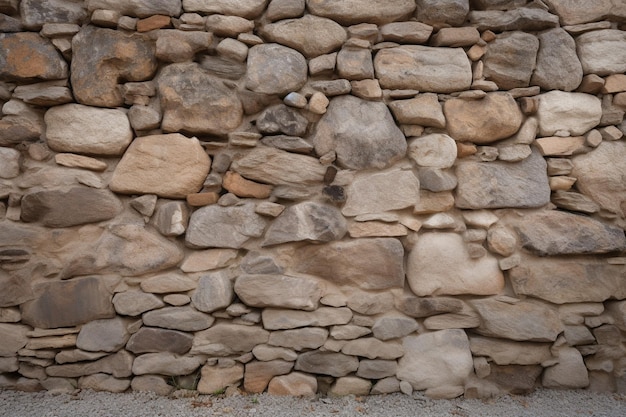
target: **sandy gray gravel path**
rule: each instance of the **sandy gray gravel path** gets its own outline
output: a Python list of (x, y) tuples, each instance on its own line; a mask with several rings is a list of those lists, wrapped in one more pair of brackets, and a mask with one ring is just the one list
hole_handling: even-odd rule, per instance
[(145, 393), (114, 394), (101, 392), (83, 391), (73, 394), (26, 393), (11, 391), (0, 391), (0, 417), (200, 417), (217, 416), (232, 417), (246, 417), (255, 416), (282, 417), (305, 416), (317, 417), (326, 416), (365, 416), (426, 417), (441, 416), (464, 417), (486, 416), (501, 417), (622, 417), (626, 416), (626, 394), (600, 394), (587, 391), (571, 391), (539, 390), (528, 396), (505, 396), (488, 400), (457, 399), (453, 400), (431, 400), (418, 393), (411, 396), (396, 394), (382, 396), (303, 399), (262, 395), (242, 395), (224, 398), (206, 395), (184, 398), (167, 398)]

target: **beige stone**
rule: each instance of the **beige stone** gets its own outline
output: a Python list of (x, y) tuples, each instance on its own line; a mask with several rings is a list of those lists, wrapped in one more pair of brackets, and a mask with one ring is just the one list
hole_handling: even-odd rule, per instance
[(201, 370), (201, 377), (198, 383), (197, 389), (200, 394), (214, 394), (224, 390), (226, 388), (232, 386), (237, 386), (244, 379), (244, 365), (240, 364), (235, 364), (234, 366), (228, 367), (213, 366), (209, 365), (204, 365)]
[(361, 378), (353, 376), (338, 377), (328, 393), (333, 396), (360, 395), (368, 395), (372, 386), (372, 382), (368, 380)]
[(267, 343), (269, 336), (269, 332), (261, 328), (229, 323), (219, 323), (214, 326), (206, 330), (196, 333), (192, 347), (191, 354), (199, 354), (215, 356), (228, 356), (234, 354), (241, 354), (251, 352), (254, 346)]
[(186, 273), (200, 272), (223, 268), (231, 264), (238, 254), (238, 251), (233, 249), (208, 249), (210, 250), (196, 251), (189, 254), (179, 268)]
[(477, 43), (480, 39), (480, 34), (475, 27), (463, 27), (459, 28), (441, 28), (433, 37), (430, 45), (438, 47), (442, 46), (451, 47), (460, 47), (471, 46)]
[(288, 374), (292, 370), (294, 365), (293, 362), (288, 362), (280, 360), (272, 360), (274, 361), (262, 362), (253, 361), (245, 365), (245, 369), (244, 382), (243, 386), (246, 391), (250, 393), (260, 393), (264, 391), (272, 379), (276, 376)]
[(414, 98), (406, 100), (399, 100), (391, 102), (389, 106), (396, 119), (399, 123), (412, 124), (441, 128), (445, 127), (446, 122), (441, 105), (438, 100), (437, 95), (432, 93), (419, 94)]
[(235, 282), (234, 289), (236, 294), (245, 304), (255, 307), (267, 307), (300, 309), (310, 311), (315, 310), (322, 294), (322, 290), (316, 281), (306, 278), (294, 277), (283, 275), (255, 274), (253, 275), (240, 275)]
[(298, 397), (312, 397), (316, 395), (318, 383), (316, 378), (310, 375), (298, 372), (293, 372), (287, 375), (273, 377), (268, 386), (268, 393), (271, 395), (284, 395)]
[(371, 337), (347, 341), (341, 350), (341, 352), (347, 355), (359, 356), (366, 357), (370, 359), (388, 359), (386, 360), (396, 359), (402, 356), (405, 352), (401, 344), (394, 342), (384, 342), (375, 338)]
[(60, 165), (72, 168), (80, 168), (87, 169), (100, 172), (106, 170), (108, 166), (107, 163), (94, 158), (78, 155), (66, 153), (60, 153), (55, 155), (55, 162)]
[(262, 313), (262, 319), (264, 328), (270, 330), (290, 329), (309, 326), (325, 327), (336, 325), (345, 325), (351, 321), (353, 314), (349, 308), (341, 307), (337, 308), (329, 307), (321, 307), (316, 310), (311, 312), (295, 310), (269, 309), (264, 309)]

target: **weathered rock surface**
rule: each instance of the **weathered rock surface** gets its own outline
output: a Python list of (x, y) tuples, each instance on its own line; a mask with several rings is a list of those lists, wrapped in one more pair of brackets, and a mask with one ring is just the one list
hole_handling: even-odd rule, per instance
[(482, 356), (490, 358), (498, 365), (529, 365), (540, 364), (552, 358), (549, 345), (538, 343), (522, 343), (493, 338), (489, 338), (480, 336), (471, 336), (469, 340), (472, 353), (477, 356)]
[(351, 25), (365, 22), (381, 24), (397, 20), (410, 14), (415, 10), (416, 6), (414, 2), (409, 0), (394, 0), (386, 1), (376, 0), (372, 1), (362, 0), (350, 0), (339, 3), (328, 0), (307, 0), (307, 7), (310, 13), (332, 19), (344, 25)]
[(315, 377), (299, 372), (293, 372), (287, 375), (273, 377), (268, 386), (268, 393), (271, 395), (286, 395), (300, 397), (311, 397), (316, 394), (318, 385)]
[(585, 195), (590, 197), (603, 208), (611, 212), (626, 215), (626, 208), (623, 203), (626, 199), (626, 187), (623, 179), (626, 174), (626, 167), (619, 163), (626, 155), (626, 143), (622, 142), (603, 142), (592, 152), (584, 155), (580, 155), (573, 158), (574, 169), (572, 173), (577, 179), (577, 188)]
[(446, 120), (436, 94), (430, 93), (421, 94), (414, 98), (406, 100), (399, 100), (391, 102), (389, 106), (396, 120), (400, 123), (413, 124), (443, 128), (445, 128)]
[(318, 328), (305, 328), (301, 329), (296, 329), (280, 331), (275, 331), (271, 333), (268, 343), (271, 345), (294, 349), (296, 351), (301, 351), (305, 349), (316, 349), (321, 347), (326, 341), (328, 337), (328, 332), (326, 329)]
[(51, 0), (47, 2), (42, 2), (35, 0), (24, 0), (20, 2), (20, 10), (23, 17), (22, 21), (24, 26), (29, 29), (36, 31), (42, 28), (43, 24), (60, 23), (70, 23), (81, 24), (87, 19), (87, 11), (84, 3), (70, 0)]
[[(444, 107), (447, 123), (447, 127), (451, 137), (459, 141), (468, 141), (478, 144), (486, 144), (514, 135), (519, 129), (523, 121), (523, 116), (517, 104), (511, 95), (506, 93), (492, 93), (479, 100), (452, 99), (445, 102)], [(497, 114), (497, 117), (483, 118), (485, 114)]]
[(119, 80), (134, 81), (142, 81), (152, 78), (157, 68), (154, 44), (141, 35), (126, 35), (121, 32), (108, 29), (96, 28), (88, 25), (72, 38), (72, 47), (71, 82), (76, 100), (82, 104), (103, 107), (114, 107), (121, 106), (125, 101), (118, 87)]
[(201, 377), (197, 387), (198, 392), (205, 394), (212, 394), (231, 386), (236, 386), (244, 377), (244, 364), (236, 364), (236, 365), (229, 367), (212, 366), (206, 365), (202, 367)]
[(38, 80), (53, 80), (68, 78), (68, 66), (59, 53), (49, 40), (35, 33), (1, 33), (0, 38), (0, 79), (5, 80), (25, 81)]
[(541, 8), (521, 8), (505, 11), (496, 10), (478, 11), (469, 12), (468, 19), (479, 31), (490, 30), (499, 32), (510, 31), (538, 31), (551, 28), (558, 26), (558, 17)]
[(306, 83), (308, 67), (305, 58), (297, 51), (282, 45), (272, 43), (268, 44), (256, 45), (250, 48), (248, 55), (248, 71), (246, 75), (246, 87), (251, 90), (258, 93), (284, 95), (292, 91), (297, 91)]
[(559, 333), (563, 330), (563, 326), (556, 312), (544, 304), (521, 301), (512, 304), (495, 299), (471, 300), (470, 305), (476, 309), (482, 319), (482, 324), (475, 330), (480, 334), (492, 337), (496, 337), (520, 341), (529, 341), (546, 342), (555, 341)]
[(224, 135), (238, 127), (242, 120), (243, 110), (241, 103), (235, 92), (226, 86), (222, 80), (209, 74), (196, 63), (182, 63), (167, 66), (159, 75), (157, 82), (163, 115), (162, 127), (165, 132), (187, 132), (191, 134), (205, 134)]
[(203, 207), (194, 212), (191, 217), (185, 240), (188, 245), (201, 248), (211, 247), (239, 249), (247, 241), (252, 238), (261, 236), (266, 226), (267, 220), (256, 213), (254, 204), (244, 204), (244, 205), (228, 207), (210, 206)]
[(390, 210), (396, 210), (406, 208), (415, 205), (419, 200), (420, 183), (414, 173), (408, 170), (394, 170), (392, 171), (358, 175), (347, 189), (347, 200), (341, 212), (346, 216), (357, 216), (362, 214), (379, 213)]
[(173, 243), (147, 230), (142, 225), (130, 224), (117, 224), (111, 226), (93, 243), (87, 245), (72, 255), (61, 273), (63, 278), (99, 273), (114, 273), (129, 276), (136, 276), (151, 272), (156, 272), (173, 266), (182, 260), (183, 254), (180, 248)]
[(159, 308), (164, 307), (164, 303), (161, 299), (154, 295), (140, 291), (125, 291), (127, 292), (116, 293), (112, 300), (114, 306), (117, 313), (121, 315), (132, 316), (137, 316), (147, 311)]
[(263, 26), (261, 33), (269, 39), (269, 41), (278, 43), (295, 49), (308, 58), (312, 58), (335, 51), (344, 43), (347, 37), (345, 29), (332, 20), (312, 15), (306, 15), (301, 18), (284, 20)]
[(526, 217), (525, 222), (517, 227), (523, 247), (541, 256), (584, 254), (604, 253), (624, 250), (626, 246), (626, 239), (623, 229), (608, 225), (587, 217), (553, 210), (544, 212), (534, 213)]
[(583, 75), (583, 70), (576, 52), (576, 44), (573, 38), (564, 30), (560, 28), (557, 28), (543, 32), (538, 35), (540, 45), (537, 56), (536, 67), (531, 79), (531, 84), (540, 86), (545, 90), (562, 90), (568, 92), (574, 90), (580, 85)]
[(0, 349), (0, 354), (3, 356), (17, 356), (17, 352), (27, 344), (28, 340), (27, 333), (30, 329), (27, 325), (0, 323), (0, 336), (2, 336), (3, 343)]
[(230, 305), (234, 297), (233, 286), (230, 280), (227, 276), (216, 273), (201, 276), (198, 281), (198, 285), (191, 298), (192, 304), (196, 309), (203, 312), (210, 313), (217, 310), (224, 309)]
[(437, 48), (413, 45), (384, 49), (378, 52), (374, 60), (375, 71), (382, 88), (395, 89), (413, 89), (425, 92), (446, 93), (469, 89), (472, 79), (472, 74), (469, 60), (461, 48)]
[(504, 278), (498, 266), (497, 259), (490, 256), (486, 256), (476, 259), (472, 259), (461, 236), (453, 233), (427, 233), (420, 236), (416, 244), (409, 254), (407, 264), (407, 277), (409, 285), (414, 293), (419, 296), (471, 294), (478, 295), (485, 295), (498, 294), (504, 287)]
[(305, 135), (308, 125), (308, 120), (296, 110), (285, 105), (281, 104), (267, 108), (260, 116), (257, 121), (257, 126), (260, 132), (264, 134), (283, 134), (293, 136), (301, 136)]
[(536, 58), (539, 47), (539, 40), (533, 35), (527, 33), (516, 31), (499, 34), (496, 39), (488, 45), (486, 53), (484, 57), (484, 74), (487, 79), (495, 82), (500, 89), (508, 89), (528, 87), (535, 67)]
[(462, 25), (469, 11), (469, 1), (465, 0), (446, 0), (442, 1), (430, 0), (416, 0), (417, 5), (416, 16), (418, 21), (438, 26), (443, 26), (447, 25), (454, 26), (458, 26)]
[[(177, 198), (184, 198), (189, 194), (199, 191), (210, 169), (211, 160), (201, 146), (197, 138), (189, 138), (177, 133), (165, 135), (156, 135), (146, 136), (135, 139), (117, 166), (109, 186), (115, 192), (127, 194), (155, 194), (162, 197)], [(163, 159), (162, 155), (169, 155)]]
[(398, 362), (397, 378), (409, 382), (414, 390), (423, 390), (433, 388), (463, 386), (473, 370), (473, 362), (468, 338), (464, 331), (456, 329), (457, 330), (445, 330), (413, 336), (408, 336), (403, 339), (405, 354)]
[(355, 285), (364, 289), (382, 289), (402, 287), (404, 280), (403, 249), (399, 240), (391, 238), (366, 238), (353, 241), (335, 242), (322, 245), (311, 245), (300, 249), (295, 256), (293, 267), (296, 271), (317, 276), (340, 285)]
[(253, 274), (255, 275), (242, 275), (237, 278), (234, 287), (235, 292), (240, 299), (247, 305), (255, 307), (270, 307), (300, 309), (309, 311), (317, 308), (319, 300), (322, 294), (321, 289), (316, 281), (310, 279), (294, 277), (283, 275)]
[(161, 352), (157, 353), (148, 353), (137, 357), (133, 363), (132, 368), (132, 372), (136, 375), (155, 374), (168, 375), (172, 376), (177, 375), (187, 375), (195, 371), (201, 365), (202, 361), (200, 357), (196, 356), (189, 356), (181, 357), (169, 352)]
[(263, 324), (266, 329), (273, 330), (289, 329), (308, 326), (325, 327), (335, 325), (343, 325), (348, 323), (352, 317), (352, 311), (347, 308), (320, 307), (319, 309), (310, 312), (306, 311), (273, 309), (264, 309), (262, 315)]
[(209, 328), (213, 323), (215, 319), (211, 316), (205, 313), (198, 311), (191, 307), (188, 306), (184, 307), (166, 307), (156, 310), (149, 311), (142, 316), (143, 323), (147, 326), (157, 327), (174, 330), (187, 331), (199, 331)]
[(542, 381), (543, 385), (547, 387), (561, 387), (573, 389), (588, 387), (589, 383), (588, 371), (583, 360), (581, 353), (576, 348), (568, 347), (561, 347), (558, 351), (558, 363), (555, 365), (546, 369), (543, 376)]
[(267, 343), (269, 336), (269, 332), (261, 328), (227, 323), (219, 323), (214, 326), (206, 330), (196, 333), (193, 343), (191, 353), (215, 356), (226, 356), (234, 354), (250, 352), (255, 345)]
[(624, 45), (626, 45), (626, 35), (621, 31), (610, 29), (593, 31), (581, 35), (576, 39), (577, 51), (585, 74), (596, 74), (602, 76), (617, 73), (622, 73), (626, 71), (626, 52), (624, 52)]
[[(111, 302), (112, 296), (112, 290), (104, 279), (96, 277), (86, 277), (84, 278), (76, 278), (69, 281), (44, 282), (35, 285), (33, 289), (34, 293), (34, 299), (23, 304), (21, 309), (22, 315), (22, 321), (34, 327), (45, 328), (69, 327), (94, 320), (115, 317), (115, 311)], [(73, 303), (76, 299), (84, 300), (80, 303)]]
[(358, 359), (354, 356), (347, 355), (340, 353), (318, 351), (316, 350), (303, 353), (299, 355), (294, 368), (296, 370), (317, 374), (328, 375), (336, 377), (344, 376), (357, 370), (359, 365)]
[(88, 10), (91, 11), (99, 9), (119, 11), (121, 14), (143, 18), (149, 17), (155, 15), (178, 16), (181, 11), (181, 0), (154, 0), (147, 2), (144, 0), (130, 0), (126, 1), (112, 0), (90, 0), (88, 3)]
[(320, 156), (332, 151), (336, 153), (338, 163), (343, 167), (352, 169), (385, 168), (402, 158), (406, 152), (407, 147), (405, 137), (395, 124), (387, 106), (379, 102), (372, 102), (347, 95), (332, 99), (327, 111), (318, 123), (312, 138), (316, 152)]
[(87, 351), (95, 351), (116, 352), (125, 346), (130, 336), (129, 326), (129, 322), (119, 317), (111, 319), (97, 320), (89, 322), (82, 327), (78, 335), (76, 342), (76, 348)]
[(542, 258), (528, 260), (523, 264), (512, 269), (509, 276), (517, 294), (530, 296), (543, 299), (558, 304), (582, 302), (586, 301), (601, 302), (613, 296), (623, 298), (626, 294), (621, 284), (623, 269), (618, 265), (611, 265), (601, 261), (583, 258), (553, 260)]
[(588, 4), (581, 2), (566, 0), (547, 0), (546, 3), (559, 17), (562, 25), (576, 25), (595, 21), (611, 15), (615, 12), (619, 13), (619, 11), (614, 10), (615, 2), (611, 0), (601, 0)]
[(590, 94), (578, 93), (571, 93), (559, 91), (552, 91), (539, 96), (539, 105), (537, 113), (539, 124), (539, 133), (543, 136), (549, 136), (554, 134), (558, 131), (566, 131), (572, 136), (585, 134), (585, 133), (599, 124), (602, 113), (601, 104), (600, 100)]
[(191, 334), (173, 330), (162, 329), (154, 328), (142, 327), (138, 332), (133, 334), (128, 341), (126, 349), (135, 354), (148, 353), (169, 352), (182, 355), (186, 353), (191, 349), (193, 338)]
[(267, 0), (217, 0), (208, 3), (202, 0), (183, 0), (182, 4), (185, 11), (190, 12), (203, 12), (209, 14), (218, 14), (233, 15), (248, 18), (253, 18), (257, 17), (261, 14), (267, 3)]
[(534, 207), (540, 207), (548, 203), (550, 199), (550, 192), (546, 170), (546, 162), (536, 150), (526, 159), (517, 163), (495, 162), (476, 162), (464, 161), (458, 164), (456, 171), (458, 182), (457, 193), (455, 203), (457, 207), (472, 209), (515, 207), (525, 208)]

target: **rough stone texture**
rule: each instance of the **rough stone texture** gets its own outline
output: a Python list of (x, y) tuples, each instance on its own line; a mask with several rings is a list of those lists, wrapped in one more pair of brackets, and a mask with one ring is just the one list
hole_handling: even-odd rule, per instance
[(258, 93), (284, 95), (292, 91), (297, 91), (306, 83), (308, 67), (305, 58), (298, 52), (288, 47), (277, 44), (263, 44), (254, 46), (249, 50), (248, 57), (248, 71), (246, 77), (246, 87), (251, 90)]
[(352, 317), (351, 309), (345, 308), (320, 307), (319, 309), (309, 312), (294, 310), (264, 309), (262, 315), (262, 319), (264, 327), (269, 330), (275, 330), (288, 329), (309, 326), (325, 327), (335, 325), (343, 325), (348, 323)]
[(531, 365), (540, 364), (553, 358), (549, 345), (540, 343), (522, 343), (509, 341), (500, 339), (483, 337), (474, 335), (470, 337), (470, 347), (473, 355), (487, 357), (498, 365)]
[(86, 26), (78, 34), (73, 37), (72, 44), (71, 82), (76, 100), (82, 104), (103, 107), (115, 107), (120, 106), (125, 102), (122, 94), (117, 87), (120, 79), (128, 81), (143, 81), (152, 77), (157, 69), (154, 45), (145, 37), (138, 35), (129, 36), (117, 31)]
[(173, 266), (182, 260), (183, 256), (182, 250), (175, 244), (147, 230), (143, 226), (134, 224), (116, 224), (109, 227), (95, 242), (86, 245), (72, 255), (67, 264), (61, 272), (63, 278), (99, 273), (115, 273), (127, 276), (136, 276), (151, 272), (156, 272)]
[(253, 393), (259, 393), (264, 391), (267, 387), (269, 383), (275, 376), (287, 374), (293, 369), (293, 363), (279, 360), (273, 360), (275, 361), (263, 362), (251, 362), (245, 365), (244, 389), (248, 392)]
[(523, 264), (512, 269), (509, 276), (517, 294), (537, 297), (558, 304), (582, 302), (588, 301), (601, 302), (613, 296), (623, 298), (626, 294), (621, 283), (623, 270), (619, 265), (611, 265), (601, 261), (583, 258), (552, 260), (538, 258), (536, 259), (528, 260)]
[(570, 93), (558, 91), (552, 91), (539, 96), (539, 105), (537, 113), (539, 124), (539, 131), (542, 136), (549, 136), (554, 134), (559, 131), (566, 131), (572, 136), (585, 134), (585, 133), (599, 124), (602, 114), (601, 103), (599, 99), (591, 95), (582, 93)]
[(408, 170), (396, 170), (385, 172), (358, 175), (346, 191), (347, 195), (346, 202), (342, 210), (344, 216), (356, 216), (371, 213), (380, 213), (385, 211), (401, 209), (415, 205), (419, 200), (419, 193), (420, 183), (414, 173)]
[(268, 343), (271, 345), (294, 349), (296, 351), (301, 351), (305, 349), (316, 349), (321, 347), (326, 341), (328, 337), (328, 332), (326, 329), (318, 328), (306, 328), (302, 329), (296, 329), (280, 331), (275, 331), (271, 333)]
[(523, 247), (541, 256), (585, 254), (592, 254), (623, 251), (626, 247), (626, 238), (622, 229), (602, 223), (588, 217), (557, 211), (546, 211), (532, 214), (526, 217), (525, 222), (519, 225), (518, 229)]
[(191, 353), (218, 356), (226, 356), (239, 353), (240, 354), (250, 352), (255, 345), (267, 343), (269, 336), (269, 332), (263, 329), (249, 326), (225, 323), (219, 323), (214, 326), (206, 330), (196, 333), (193, 343)]
[(35, 33), (1, 33), (0, 38), (0, 79), (5, 80), (25, 81), (44, 80), (53, 80), (67, 78), (68, 74), (68, 66), (59, 53), (48, 40)]
[(100, 320), (91, 321), (83, 326), (80, 331), (76, 343), (76, 348), (87, 351), (95, 351), (116, 352), (125, 346), (130, 336), (128, 328), (130, 323), (122, 318), (117, 317), (112, 319)]
[(211, 206), (202, 207), (192, 214), (185, 239), (188, 245), (201, 248), (206, 247), (239, 248), (252, 237), (260, 237), (264, 231), (267, 221), (261, 216), (255, 213), (255, 204), (245, 204), (240, 206), (227, 207)]
[(457, 330), (445, 330), (414, 336), (408, 336), (403, 339), (403, 346), (406, 353), (398, 362), (398, 370), (396, 375), (400, 380), (409, 382), (414, 390), (423, 390), (431, 388), (438, 388), (444, 386), (463, 386), (473, 369), (473, 362), (468, 338), (464, 331), (456, 329)]
[(213, 366), (207, 365), (203, 366), (201, 372), (201, 377), (197, 387), (199, 393), (206, 394), (213, 394), (231, 386), (235, 386), (244, 378), (244, 365), (240, 364), (235, 364), (234, 366), (228, 367)]
[(258, 147), (253, 150), (236, 159), (230, 167), (244, 177), (249, 179), (271, 184), (304, 185), (310, 185), (322, 181), (326, 172), (326, 168), (321, 165), (317, 159), (303, 155), (299, 155), (273, 148), (267, 147)]
[(217, 310), (224, 309), (230, 305), (234, 298), (233, 286), (230, 280), (227, 276), (217, 273), (201, 276), (198, 281), (198, 285), (191, 298), (192, 304), (196, 309), (203, 312), (210, 313)]
[(389, 106), (395, 118), (399, 123), (414, 124), (425, 126), (430, 126), (440, 128), (445, 128), (446, 120), (436, 94), (430, 93), (421, 94), (414, 98), (406, 100), (399, 100), (391, 102)]
[(311, 311), (316, 309), (322, 293), (320, 288), (316, 281), (310, 279), (278, 275), (254, 274), (256, 275), (240, 275), (235, 282), (234, 290), (238, 297), (247, 305), (255, 307), (270, 307), (299, 309)]
[[(33, 289), (34, 293), (34, 299), (23, 304), (21, 309), (22, 313), (22, 321), (34, 327), (45, 328), (69, 327), (99, 319), (110, 318), (116, 314), (111, 302), (112, 292), (105, 280), (94, 277), (86, 277), (84, 278), (76, 278), (70, 281), (43, 282), (35, 285)], [(82, 303), (73, 303), (72, 300), (82, 299)]]
[(626, 167), (619, 163), (626, 155), (626, 142), (608, 142), (604, 141), (591, 153), (574, 157), (572, 161), (575, 167), (572, 173), (577, 179), (577, 187), (584, 195), (588, 196), (603, 208), (611, 212), (626, 215), (626, 208), (623, 203), (626, 199), (626, 187), (623, 179), (626, 174)]
[(560, 28), (556, 28), (539, 34), (538, 36), (540, 44), (537, 56), (536, 67), (531, 79), (531, 84), (538, 85), (546, 90), (561, 90), (569, 92), (576, 89), (582, 81), (583, 74), (583, 70), (576, 52), (576, 44), (573, 38), (564, 30)]
[(218, 14), (233, 15), (248, 18), (253, 18), (257, 17), (261, 14), (267, 3), (267, 0), (217, 0), (209, 2), (202, 0), (182, 0), (183, 9), (187, 12), (203, 12), (209, 14)]
[(494, 299), (486, 299), (482, 300), (474, 300), (469, 302), (477, 311), (482, 319), (482, 324), (475, 330), (480, 334), (487, 336), (496, 337), (520, 341), (527, 341), (548, 342), (555, 341), (559, 333), (563, 330), (563, 326), (556, 312), (544, 304), (521, 301), (512, 304)]
[(405, 137), (395, 124), (387, 106), (379, 102), (371, 102), (347, 95), (332, 99), (326, 113), (318, 123), (312, 138), (317, 154), (321, 156), (333, 150), (337, 156), (337, 162), (343, 167), (353, 169), (386, 168), (404, 156), (407, 148)]
[(389, 238), (364, 238), (355, 241), (335, 242), (322, 245), (310, 245), (299, 250), (296, 254), (293, 267), (296, 271), (317, 276), (340, 285), (355, 285), (364, 289), (382, 289), (403, 287), (404, 278), (403, 251), (401, 244), (397, 239)]
[[(506, 93), (492, 93), (479, 100), (450, 99), (444, 103), (444, 112), (446, 116), (448, 130), (453, 138), (459, 141), (468, 141), (478, 144), (486, 144), (514, 135), (519, 129), (523, 121), (523, 116), (517, 104), (511, 95)], [(494, 115), (485, 119), (486, 114)]]
[(293, 372), (287, 375), (273, 377), (268, 386), (268, 393), (272, 395), (284, 395), (300, 397), (312, 397), (316, 395), (318, 384), (316, 378), (310, 375), (298, 372)]
[(550, 199), (550, 190), (546, 173), (546, 162), (536, 150), (526, 159), (517, 163), (497, 162), (476, 162), (464, 161), (457, 165), (456, 174), (458, 181), (455, 204), (458, 208), (476, 209), (513, 207), (527, 208), (534, 207), (540, 207), (548, 203)]
[[(135, 139), (117, 166), (109, 186), (115, 192), (127, 194), (155, 194), (162, 197), (171, 198), (184, 198), (188, 194), (199, 191), (210, 169), (211, 161), (196, 138), (189, 138), (177, 133), (165, 135), (152, 135)], [(168, 155), (167, 159), (163, 159), (162, 155)]]
[(491, 30), (499, 32), (506, 31), (538, 31), (551, 28), (558, 26), (558, 17), (540, 8), (521, 8), (505, 11), (496, 10), (480, 11), (473, 11), (468, 14), (469, 21), (480, 31)]
[(148, 353), (137, 357), (133, 363), (132, 368), (132, 372), (136, 375), (155, 374), (168, 375), (172, 376), (177, 375), (187, 375), (192, 373), (201, 365), (202, 361), (200, 357), (196, 356), (191, 356), (179, 357), (172, 353), (168, 352), (160, 352), (158, 353)]
[(309, 121), (296, 110), (285, 105), (277, 105), (268, 108), (261, 114), (257, 121), (257, 126), (260, 132), (264, 134), (284, 134), (292, 136), (303, 136), (306, 132)]
[(317, 374), (328, 375), (336, 377), (344, 376), (356, 371), (359, 365), (359, 361), (356, 357), (340, 353), (326, 352), (316, 350), (303, 353), (298, 356), (294, 369), (305, 372)]
[(55, 227), (67, 227), (89, 223), (93, 223), (111, 219), (121, 212), (122, 206), (119, 200), (109, 190), (99, 190), (86, 187), (76, 187), (68, 189), (43, 191), (31, 193), (24, 196), (21, 203), (21, 219), (26, 222), (41, 222), (44, 226)]
[(416, 16), (418, 21), (437, 26), (443, 26), (448, 25), (455, 26), (459, 26), (463, 24), (469, 11), (469, 0), (446, 0), (442, 1), (430, 0), (416, 0), (417, 6)]
[(27, 344), (28, 340), (27, 333), (30, 329), (27, 325), (0, 323), (0, 335), (2, 338), (3, 342), (0, 348), (0, 355), (5, 356), (17, 356), (17, 352)]
[(583, 388), (589, 385), (589, 381), (588, 372), (581, 354), (577, 349), (569, 347), (562, 347), (558, 349), (558, 363), (555, 365), (546, 369), (543, 376), (542, 381), (543, 385), (547, 387), (560, 387), (574, 389), (579, 388)]
[(184, 331), (197, 331), (209, 328), (215, 320), (212, 316), (196, 310), (191, 307), (188, 306), (184, 307), (166, 307), (156, 310), (149, 311), (142, 316), (143, 323), (147, 326), (161, 327), (161, 328)]
[(135, 354), (147, 353), (168, 352), (182, 355), (186, 353), (191, 349), (193, 338), (192, 334), (184, 333), (179, 331), (154, 328), (142, 327), (138, 332), (133, 334), (129, 339), (126, 349)]
[(495, 82), (500, 89), (508, 89), (528, 87), (535, 66), (536, 58), (539, 47), (539, 40), (533, 35), (517, 31), (507, 32), (500, 35), (492, 42), (488, 45), (486, 53), (483, 60), (484, 64), (484, 74), (487, 79)]
[(312, 15), (306, 15), (301, 18), (284, 20), (263, 26), (261, 34), (267, 37), (271, 42), (275, 42), (295, 49), (308, 58), (312, 58), (335, 51), (344, 43), (347, 37), (345, 29), (332, 20)]
[(35, 0), (24, 0), (20, 2), (20, 10), (23, 17), (22, 21), (24, 26), (31, 30), (40, 30), (44, 24), (57, 23), (70, 23), (81, 24), (87, 19), (87, 11), (85, 5), (75, 1), (69, 0), (51, 0), (46, 2), (42, 2)]
[(378, 52), (374, 60), (375, 71), (382, 88), (395, 89), (413, 89), (425, 92), (446, 93), (469, 89), (472, 79), (472, 74), (469, 60), (463, 50), (459, 48), (436, 48), (414, 45), (384, 49)]
[(626, 71), (626, 52), (624, 52), (624, 45), (626, 45), (626, 35), (621, 31), (610, 29), (593, 31), (580, 35), (576, 40), (577, 50), (583, 69), (584, 74), (594, 74), (602, 76), (618, 73), (622, 73)]
[(476, 259), (472, 259), (461, 236), (453, 233), (427, 233), (420, 236), (416, 244), (409, 254), (407, 262), (407, 278), (412, 291), (418, 296), (467, 294), (482, 295), (498, 294), (504, 288), (504, 278), (498, 266), (497, 260), (489, 255)]
[[(46, 130), (46, 140), (49, 147), (60, 152), (71, 152), (98, 155), (122, 155), (132, 140), (132, 131), (127, 116), (123, 111), (115, 109), (99, 109), (77, 104), (68, 104), (61, 106), (56, 106), (47, 111), (45, 116)], [(100, 127), (93, 126), (93, 120), (98, 120), (103, 125), (108, 127), (104, 132)]]
[(338, 2), (340, 3), (329, 0), (307, 0), (307, 7), (310, 13), (332, 19), (346, 26), (365, 22), (380, 24), (398, 20), (402, 17), (406, 17), (414, 11), (416, 7), (415, 2), (410, 0), (388, 0), (390, 1), (378, 0), (371, 1), (365, 0), (353, 0)]
[(112, 300), (114, 306), (117, 313), (121, 315), (132, 316), (137, 316), (147, 311), (163, 307), (165, 305), (161, 299), (152, 294), (145, 293), (141, 291), (125, 291), (127, 292), (116, 293)]

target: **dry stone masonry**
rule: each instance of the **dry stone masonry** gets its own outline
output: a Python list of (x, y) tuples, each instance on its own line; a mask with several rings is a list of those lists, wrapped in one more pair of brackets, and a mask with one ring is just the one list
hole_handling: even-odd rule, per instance
[(166, 396), (180, 387), (208, 394), (225, 391), (290, 395), (361, 395), (421, 391), (434, 398), (484, 398), (509, 393), (527, 393), (538, 387), (626, 391), (626, 0), (523, 0), (0, 0), (0, 389), (63, 392), (79, 389), (152, 391)]

